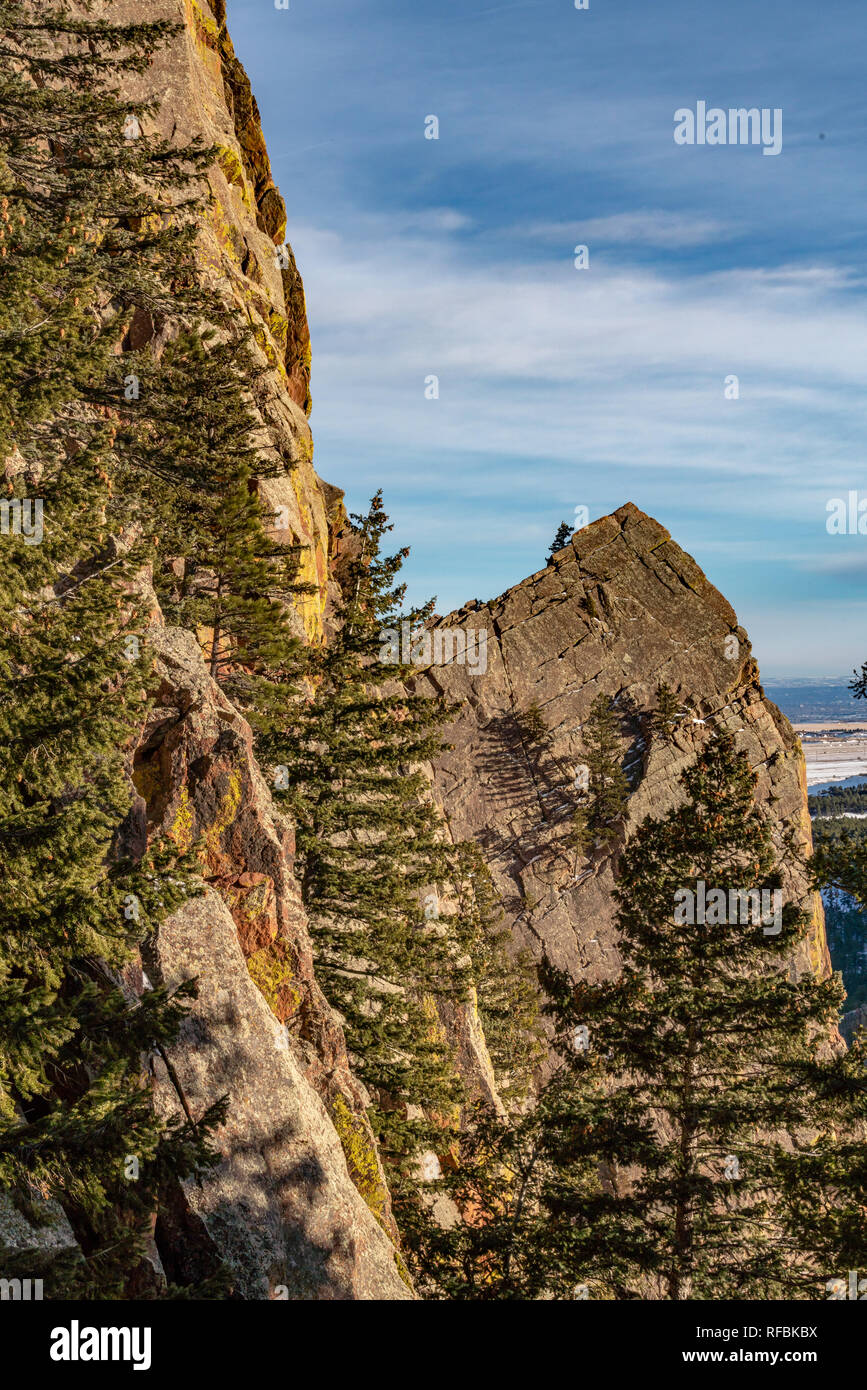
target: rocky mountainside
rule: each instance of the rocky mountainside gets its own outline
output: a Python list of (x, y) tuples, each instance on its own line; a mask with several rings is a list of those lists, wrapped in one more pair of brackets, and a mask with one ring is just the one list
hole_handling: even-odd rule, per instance
[[(300, 605), (307, 635), (314, 638), (321, 632), (329, 575), (329, 547), (340, 524), (342, 491), (320, 480), (313, 466), (313, 444), (308, 418), (310, 407), (310, 339), (302, 280), (286, 240), (286, 204), (274, 183), (255, 98), (226, 28), (226, 0), (147, 0), (147, 19), (180, 23), (184, 28), (157, 53), (146, 75), (124, 79), (130, 100), (156, 98), (159, 105), (147, 134), (162, 134), (186, 145), (198, 137), (218, 153), (209, 173), (210, 205), (200, 227), (199, 257), (202, 279), (250, 323), (260, 353), (274, 376), (262, 436), (291, 470), (291, 475), (262, 482), (263, 498), (280, 518), (273, 539), (303, 547), (300, 579), (319, 589)], [(113, 0), (98, 7), (118, 25), (142, 20), (142, 7), (138, 0)], [(142, 313), (133, 324), (125, 349), (159, 339), (161, 328)]]
[[(145, 969), (155, 984), (197, 975), (200, 995), (171, 1063), (173, 1076), (158, 1064), (154, 1082), (159, 1106), (177, 1109), (180, 1095), (195, 1113), (228, 1092), (232, 1117), (220, 1135), (223, 1164), (205, 1190), (185, 1183), (156, 1226), (154, 1248), (156, 1278), (196, 1281), (228, 1262), (241, 1298), (403, 1299), (412, 1296), (397, 1253), (389, 1197), (364, 1112), (367, 1098), (350, 1073), (342, 1030), (316, 984), (306, 920), (293, 870), (294, 830), (276, 810), (253, 756), (251, 731), (209, 675), (194, 635), (162, 627), (157, 613), (151, 639), (157, 653), (158, 696), (133, 761), (143, 836), (163, 829), (181, 846), (203, 846), (208, 892), (164, 925)], [(228, 35), (224, 0), (156, 0), (148, 17), (180, 20), (185, 27), (157, 58), (142, 86), (159, 98), (161, 130), (187, 140), (198, 135), (220, 151), (210, 175), (212, 200), (200, 234), (202, 276), (246, 316), (274, 381), (263, 431), (292, 471), (259, 484), (264, 500), (282, 522), (271, 538), (302, 548), (301, 579), (317, 591), (299, 602), (299, 628), (310, 641), (321, 637), (331, 581), (329, 558), (343, 514), (341, 491), (321, 481), (313, 468), (309, 412), (310, 351), (303, 288), (286, 234), (286, 209), (272, 177), (255, 98)], [(112, 5), (113, 19), (136, 19), (139, 5)], [(160, 326), (142, 324), (144, 336)]]
[[(366, 1096), (352, 1073), (341, 1026), (317, 983), (308, 926), (294, 871), (294, 827), (276, 808), (255, 757), (250, 727), (209, 674), (195, 633), (166, 625), (154, 598), (149, 640), (155, 656), (152, 705), (129, 764), (137, 802), (125, 834), (140, 849), (160, 831), (182, 849), (197, 848), (208, 890), (170, 918), (124, 983), (131, 996), (196, 975), (200, 994), (175, 1048), (154, 1064), (150, 1080), (161, 1113), (199, 1112), (227, 1092), (230, 1118), (217, 1137), (222, 1163), (206, 1184), (179, 1183), (155, 1223), (147, 1284), (203, 1280), (226, 1263), (243, 1299), (408, 1299), (415, 1296), (401, 1261), (387, 1188), (365, 1112)], [(679, 774), (717, 729), (732, 730), (759, 775), (758, 799), (772, 809), (781, 851), (785, 832), (804, 850), (811, 839), (802, 756), (790, 724), (763, 695), (747, 638), (728, 604), (659, 524), (630, 505), (578, 532), (549, 566), (488, 604), (471, 603), (439, 624), (487, 634), (486, 672), (455, 662), (420, 671), (418, 684), (442, 691), (457, 707), (448, 750), (431, 770), (431, 784), (454, 836), (479, 842), (502, 897), (513, 939), (579, 978), (612, 976), (619, 966), (612, 902), (612, 849), (581, 869), (564, 839), (583, 751), (581, 727), (598, 692), (619, 697), (624, 757), (631, 785), (627, 827), (676, 803)], [(302, 575), (315, 590), (299, 604), (298, 630), (316, 642), (326, 630), (343, 514), (341, 491), (316, 475), (309, 422), (310, 345), (302, 283), (285, 238), (286, 210), (273, 180), (254, 96), (227, 31), (224, 0), (147, 0), (148, 18), (178, 19), (183, 27), (129, 93), (159, 99), (159, 129), (187, 140), (199, 133), (220, 152), (210, 175), (212, 202), (200, 228), (200, 274), (248, 318), (274, 387), (261, 429), (292, 470), (260, 485), (270, 507), (283, 517), (273, 539), (305, 548)], [(494, 1095), (484, 1039), (471, 1009), (456, 1008), (443, 1016), (472, 1089)], [(683, 700), (684, 716), (673, 741), (648, 753), (643, 722), (662, 680)], [(0, 1224), (7, 1245), (74, 1240), (59, 1220), (47, 1235), (10, 1211)], [(820, 901), (815, 898), (810, 940), (791, 968), (824, 974), (829, 968)], [(157, 342), (164, 326), (140, 314), (126, 346)], [(113, 21), (141, 19), (142, 0), (111, 0)], [(525, 716), (538, 708), (548, 732), (541, 738), (528, 733)], [(809, 895), (795, 867), (785, 889), (800, 901)]]
[[(429, 669), (423, 678), (461, 708), (448, 735), (453, 748), (438, 761), (434, 781), (455, 838), (475, 837), (484, 849), (517, 940), (577, 978), (605, 979), (619, 970), (611, 893), (613, 847), (587, 865), (565, 841), (577, 799), (576, 772), (583, 762), (582, 725), (597, 694), (617, 697), (620, 708), (623, 756), (631, 787), (625, 829), (669, 810), (680, 799), (679, 776), (717, 729), (732, 732), (758, 775), (757, 799), (772, 808), (778, 851), (786, 833), (802, 853), (812, 848), (804, 765), (799, 743), (786, 717), (764, 697), (748, 638), (731, 607), (661, 525), (629, 504), (575, 534), (549, 566), (488, 604), (470, 603), (441, 624), (486, 635), (486, 674), (475, 674), (468, 661)], [(783, 889), (788, 900), (799, 902), (812, 914), (813, 927), (793, 968), (824, 974), (830, 969), (820, 896), (809, 893), (801, 871), (792, 863)], [(645, 720), (662, 682), (682, 701), (682, 717), (673, 741), (647, 747)], [(527, 731), (526, 714), (538, 708), (549, 733), (540, 740)]]

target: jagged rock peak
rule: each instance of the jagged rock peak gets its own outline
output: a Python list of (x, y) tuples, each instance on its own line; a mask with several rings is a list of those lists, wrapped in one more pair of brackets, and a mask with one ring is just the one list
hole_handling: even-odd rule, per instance
[[(435, 787), (455, 838), (476, 838), (483, 847), (516, 940), (581, 979), (613, 976), (621, 968), (613, 919), (613, 853), (584, 862), (566, 841), (576, 799), (574, 775), (583, 758), (582, 726), (597, 695), (615, 696), (622, 713), (622, 753), (631, 788), (625, 830), (674, 806), (681, 796), (680, 775), (715, 731), (729, 730), (757, 773), (757, 801), (766, 809), (778, 847), (789, 830), (804, 854), (812, 848), (804, 764), (799, 742), (788, 721), (764, 695), (748, 637), (731, 606), (662, 525), (630, 503), (576, 532), (546, 567), (488, 603), (475, 601), (443, 619), (439, 626), (486, 634), (485, 672), (466, 661), (428, 667), (420, 678), (460, 707), (447, 734), (452, 747), (436, 760)], [(830, 969), (820, 898), (811, 893), (803, 870), (787, 870), (786, 891), (810, 910), (813, 924), (794, 967), (824, 974)], [(680, 699), (684, 715), (672, 744), (647, 743), (644, 722), (664, 682)], [(550, 732), (546, 751), (535, 749), (522, 730), (522, 716), (535, 705)]]

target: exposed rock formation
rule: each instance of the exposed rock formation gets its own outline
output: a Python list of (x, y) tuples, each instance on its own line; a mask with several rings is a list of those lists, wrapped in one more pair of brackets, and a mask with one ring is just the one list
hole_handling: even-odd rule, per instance
[[(261, 483), (261, 492), (269, 507), (280, 514), (274, 538), (289, 545), (302, 545), (300, 579), (318, 586), (318, 593), (302, 603), (303, 624), (310, 638), (320, 634), (328, 596), (330, 534), (341, 515), (341, 491), (321, 483), (313, 466), (313, 446), (309, 423), (310, 340), (302, 282), (290, 247), (284, 246), (287, 211), (274, 183), (255, 99), (227, 32), (224, 0), (147, 0), (147, 20), (165, 19), (185, 27), (159, 51), (147, 73), (124, 83), (130, 99), (157, 98), (159, 105), (153, 127), (182, 146), (199, 137), (218, 152), (208, 175), (210, 207), (201, 223), (199, 239), (201, 276), (227, 303), (236, 305), (250, 325), (257, 348), (272, 373), (267, 403), (262, 407), (262, 441), (288, 467), (287, 475)], [(117, 23), (142, 21), (141, 0), (102, 0), (95, 6)], [(161, 330), (142, 315), (132, 326), (125, 347), (142, 346)]]
[(283, 1286), (291, 1298), (404, 1298), (412, 1296), (400, 1270), (389, 1198), (364, 1110), (366, 1095), (351, 1074), (341, 1027), (316, 983), (306, 919), (293, 874), (294, 834), (277, 810), (253, 757), (251, 730), (210, 677), (193, 634), (156, 624), (149, 635), (157, 694), (134, 761), (139, 820), (149, 837), (161, 829), (184, 850), (196, 849), (209, 889), (164, 923), (143, 964), (150, 982), (172, 984), (197, 976), (200, 994), (170, 1059), (176, 1077), (155, 1063), (155, 1092), (162, 1111), (179, 1111), (176, 1078), (194, 1117), (225, 1093), (230, 1097), (229, 1119), (216, 1138), (224, 1161), (203, 1186), (186, 1182), (157, 1222), (156, 1247), (168, 1278), (196, 1282), (227, 1263), (240, 1298), (268, 1298)]
[[(500, 891), (515, 938), (578, 978), (599, 979), (616, 975), (620, 966), (613, 920), (611, 854), (588, 861), (565, 843), (576, 801), (575, 770), (583, 761), (581, 726), (599, 692), (618, 697), (622, 711), (623, 754), (632, 787), (627, 824), (633, 827), (648, 815), (660, 816), (680, 799), (679, 776), (714, 730), (731, 730), (758, 775), (757, 800), (771, 810), (777, 847), (788, 829), (803, 851), (811, 847), (804, 764), (798, 740), (786, 718), (763, 695), (749, 642), (731, 607), (658, 523), (629, 504), (575, 534), (547, 567), (489, 604), (472, 603), (443, 620), (442, 626), (487, 631), (487, 674), (457, 663), (429, 668), (421, 679), (461, 707), (448, 736), (454, 747), (436, 762), (435, 786), (455, 838), (476, 838), (481, 845)], [(803, 875), (795, 866), (786, 874), (784, 892), (812, 912), (813, 924), (795, 967), (824, 973), (830, 969), (821, 901), (808, 892)], [(654, 707), (659, 681), (677, 691), (687, 709), (673, 745), (644, 745), (641, 714)], [(547, 746), (532, 743), (520, 721), (532, 705), (537, 705), (551, 734)]]
[[(168, 1277), (196, 1283), (226, 1264), (233, 1274), (235, 1295), (247, 1299), (396, 1299), (412, 1297), (398, 1272), (394, 1248), (349, 1178), (340, 1140), (323, 1102), (302, 1074), (287, 1027), (279, 1022), (247, 971), (232, 917), (218, 895), (211, 891), (187, 904), (160, 928), (153, 955), (155, 982), (172, 984), (195, 975), (200, 993), (172, 1055), (174, 1071), (194, 1116), (228, 1091), (232, 1100), (228, 1118), (217, 1139), (225, 1160), (200, 1188), (190, 1180), (161, 1213), (156, 1230), (157, 1245)], [(177, 1113), (178, 1097), (162, 1063), (155, 1064), (159, 1108)], [(350, 1109), (338, 1094), (337, 1104), (347, 1116)]]

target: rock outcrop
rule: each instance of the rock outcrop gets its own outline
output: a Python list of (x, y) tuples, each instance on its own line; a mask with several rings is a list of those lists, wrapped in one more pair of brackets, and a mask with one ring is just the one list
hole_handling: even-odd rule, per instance
[[(161, 926), (149, 962), (156, 983), (175, 984), (195, 976), (200, 992), (172, 1052), (173, 1077), (159, 1061), (155, 1065), (157, 1102), (162, 1112), (179, 1113), (178, 1087), (194, 1116), (228, 1092), (231, 1102), (227, 1120), (216, 1138), (224, 1160), (201, 1186), (186, 1181), (161, 1210), (154, 1237), (168, 1278), (196, 1285), (225, 1266), (232, 1273), (234, 1296), (246, 1299), (399, 1299), (413, 1296), (398, 1272), (395, 1249), (349, 1177), (340, 1138), (324, 1103), (304, 1075), (286, 1025), (279, 1022), (246, 967), (233, 918), (218, 894), (211, 890), (188, 903)], [(349, 1107), (337, 1093), (337, 1105), (349, 1116)]]
[(157, 1221), (155, 1240), (161, 1266), (169, 1280), (196, 1283), (227, 1266), (238, 1298), (401, 1299), (412, 1296), (400, 1262), (388, 1193), (365, 1112), (367, 1096), (351, 1073), (340, 1023), (316, 984), (307, 921), (293, 873), (294, 829), (277, 811), (253, 755), (251, 729), (210, 676), (193, 634), (155, 622), (149, 632), (156, 694), (134, 758), (133, 777), (139, 795), (135, 813), (143, 839), (165, 834), (183, 851), (195, 851), (208, 889), (164, 922), (143, 958), (144, 975), (133, 972), (133, 988), (197, 978), (199, 996), (169, 1058), (171, 1073), (159, 1059), (153, 1064), (156, 1101), (160, 1111), (177, 1115), (184, 1103), (194, 1118), (225, 1094), (230, 1099), (229, 1118), (215, 1138), (223, 1161), (203, 1185), (182, 1183)]
[[(342, 491), (321, 482), (313, 466), (313, 441), (307, 417), (310, 409), (310, 339), (302, 281), (290, 246), (286, 246), (286, 208), (274, 183), (256, 102), (227, 32), (225, 0), (147, 0), (147, 20), (165, 20), (180, 26), (144, 74), (124, 80), (130, 100), (155, 98), (160, 105), (152, 120), (153, 130), (183, 147), (198, 138), (218, 154), (208, 173), (208, 207), (199, 225), (198, 256), (201, 280), (227, 304), (236, 307), (249, 325), (270, 386), (259, 403), (262, 448), (285, 465), (285, 474), (260, 483), (262, 498), (279, 518), (272, 535), (276, 541), (301, 548), (299, 580), (318, 590), (300, 603), (300, 624), (312, 640), (320, 636), (328, 602), (329, 554), (342, 514)], [(95, 7), (117, 24), (142, 21), (141, 0), (101, 0)], [(163, 327), (140, 313), (129, 329), (124, 347), (140, 347), (159, 336)]]
[[(624, 765), (632, 785), (626, 825), (632, 828), (648, 815), (661, 816), (682, 797), (678, 777), (715, 730), (731, 731), (758, 775), (757, 801), (768, 808), (778, 850), (789, 831), (802, 853), (812, 848), (804, 765), (797, 736), (779, 709), (764, 697), (749, 641), (730, 606), (662, 526), (630, 504), (576, 533), (548, 566), (490, 603), (473, 602), (442, 620), (441, 627), (487, 633), (486, 674), (458, 662), (428, 668), (420, 679), (460, 707), (447, 735), (452, 746), (435, 764), (435, 789), (456, 839), (475, 838), (481, 845), (502, 897), (515, 940), (577, 978), (600, 979), (615, 976), (620, 967), (614, 919), (612, 854), (587, 860), (567, 844), (567, 833), (578, 798), (574, 777), (583, 760), (582, 725), (597, 694), (619, 697)], [(792, 968), (824, 974), (830, 969), (820, 898), (809, 892), (802, 870), (793, 861), (784, 879), (786, 898), (803, 904), (813, 924)], [(665, 682), (681, 699), (685, 713), (673, 743), (646, 745), (643, 714), (655, 707), (658, 683)], [(527, 730), (525, 717), (533, 705), (541, 712), (549, 737), (537, 742)]]
[[(154, 661), (153, 702), (130, 769), (138, 798), (124, 834), (133, 853), (163, 834), (197, 855), (208, 890), (163, 924), (141, 968), (127, 971), (127, 985), (136, 993), (156, 982), (198, 975), (200, 996), (168, 1065), (153, 1062), (156, 1105), (175, 1113), (183, 1096), (193, 1116), (227, 1093), (231, 1116), (217, 1137), (222, 1163), (204, 1186), (183, 1185), (158, 1217), (151, 1259), (155, 1279), (199, 1280), (223, 1264), (229, 1269), (237, 1298), (405, 1299), (413, 1296), (401, 1263), (389, 1195), (366, 1114), (367, 1095), (352, 1075), (340, 1021), (327, 1004), (314, 977), (312, 950), (294, 871), (294, 828), (278, 812), (254, 758), (251, 729), (209, 676), (194, 634), (165, 627), (154, 600), (148, 642)], [(215, 150), (197, 233), (200, 282), (248, 322), (264, 376), (256, 398), (259, 444), (284, 467), (280, 475), (258, 483), (264, 502), (277, 516), (272, 539), (300, 550), (299, 580), (315, 590), (298, 600), (297, 631), (315, 643), (325, 632), (331, 586), (330, 559), (343, 518), (342, 491), (318, 479), (309, 424), (310, 342), (303, 287), (286, 234), (286, 209), (272, 174), (255, 98), (227, 31), (225, 0), (148, 0), (145, 15), (139, 0), (97, 0), (86, 12), (117, 24), (164, 20), (177, 27), (144, 72), (124, 79), (129, 101), (156, 101), (156, 113), (141, 124), (183, 148), (197, 139)], [(117, 348), (121, 352), (151, 345), (157, 354), (172, 328), (137, 310)]]

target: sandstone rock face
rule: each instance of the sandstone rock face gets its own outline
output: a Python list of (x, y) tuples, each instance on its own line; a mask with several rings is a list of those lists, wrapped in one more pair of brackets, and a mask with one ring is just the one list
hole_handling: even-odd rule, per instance
[[(134, 758), (133, 777), (139, 796), (136, 811), (141, 839), (164, 833), (182, 849), (196, 852), (209, 891), (164, 923), (143, 964), (151, 984), (199, 977), (200, 997), (170, 1060), (194, 1117), (225, 1093), (230, 1099), (229, 1122), (216, 1136), (224, 1162), (202, 1188), (187, 1183), (157, 1224), (157, 1250), (169, 1278), (195, 1281), (213, 1273), (223, 1259), (235, 1273), (238, 1297), (266, 1298), (281, 1284), (292, 1298), (404, 1298), (412, 1296), (399, 1271), (390, 1201), (364, 1112), (367, 1096), (351, 1073), (340, 1023), (316, 983), (307, 922), (293, 874), (294, 837), (291, 825), (279, 814), (253, 756), (251, 729), (209, 675), (193, 634), (156, 623), (149, 632), (156, 694)], [(173, 1111), (181, 1104), (164, 1066), (157, 1062), (155, 1090), (160, 1109)]]
[[(256, 102), (228, 34), (224, 0), (142, 0), (98, 0), (92, 12), (116, 23), (167, 20), (182, 27), (157, 54), (145, 74), (124, 79), (130, 100), (156, 98), (160, 105), (151, 127), (182, 147), (198, 137), (218, 154), (208, 173), (208, 206), (200, 221), (198, 244), (201, 279), (228, 305), (234, 305), (249, 324), (269, 383), (258, 406), (262, 426), (260, 440), (269, 457), (281, 460), (285, 474), (263, 482), (259, 488), (269, 508), (280, 515), (272, 536), (280, 543), (302, 546), (300, 579), (319, 589), (300, 603), (301, 624), (311, 639), (319, 638), (328, 597), (328, 560), (332, 533), (342, 517), (342, 492), (321, 482), (313, 466), (313, 444), (308, 419), (310, 404), (310, 340), (302, 281), (290, 247), (284, 245), (287, 209), (274, 183)], [(153, 339), (159, 344), (162, 327), (139, 315), (124, 338), (124, 348), (140, 347)]]
[[(227, 1091), (232, 1099), (228, 1119), (217, 1138), (224, 1160), (200, 1187), (190, 1180), (160, 1214), (155, 1238), (168, 1277), (198, 1282), (227, 1264), (233, 1275), (235, 1296), (247, 1299), (408, 1299), (413, 1295), (398, 1273), (393, 1246), (350, 1180), (340, 1141), (325, 1107), (294, 1056), (287, 1027), (278, 1021), (249, 976), (230, 912), (212, 889), (190, 902), (159, 928), (151, 965), (158, 983), (174, 984), (195, 975), (200, 992), (171, 1058), (177, 1080), (194, 1117)], [(162, 1062), (155, 1063), (159, 1109), (178, 1114), (181, 1102)]]
[[(632, 786), (627, 823), (631, 829), (648, 815), (661, 816), (683, 796), (677, 778), (717, 729), (731, 731), (758, 775), (757, 800), (769, 810), (777, 845), (788, 827), (803, 852), (811, 847), (804, 764), (798, 741), (786, 718), (763, 695), (749, 642), (731, 607), (658, 523), (630, 504), (576, 533), (548, 567), (488, 604), (472, 603), (442, 621), (442, 626), (487, 633), (487, 672), (472, 675), (469, 664), (432, 665), (420, 679), (461, 706), (448, 735), (453, 747), (435, 766), (435, 789), (456, 838), (477, 838), (493, 873), (516, 941), (578, 978), (612, 978), (620, 969), (612, 896), (612, 855), (588, 860), (565, 843), (576, 801), (575, 774), (583, 759), (581, 727), (597, 694), (620, 697), (623, 760)], [(830, 968), (820, 899), (809, 892), (802, 872), (793, 865), (784, 878), (786, 900), (798, 900), (811, 913), (812, 927), (792, 968), (826, 973)], [(672, 746), (646, 746), (640, 713), (653, 708), (659, 682), (666, 682), (680, 697), (687, 711)], [(537, 746), (522, 727), (522, 715), (536, 704), (551, 735), (547, 747)]]

